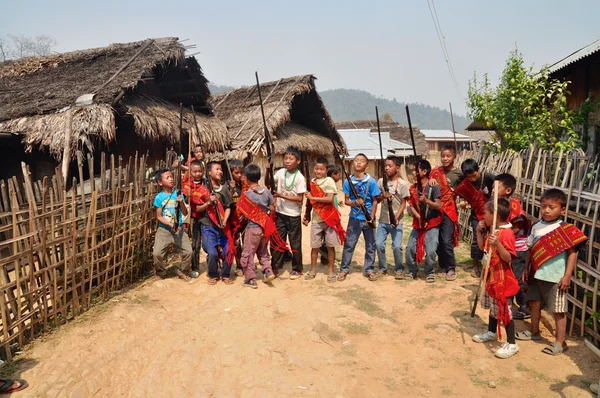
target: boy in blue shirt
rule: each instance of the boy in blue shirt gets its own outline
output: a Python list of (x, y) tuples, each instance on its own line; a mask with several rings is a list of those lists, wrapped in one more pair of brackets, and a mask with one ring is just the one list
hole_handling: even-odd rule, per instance
[(375, 254), (375, 230), (368, 226), (361, 205), (364, 204), (374, 223), (377, 209), (377, 201), (374, 199), (381, 194), (380, 190), (375, 179), (365, 172), (368, 162), (366, 155), (359, 153), (353, 160), (354, 173), (350, 178), (359, 197), (357, 198), (352, 194), (348, 181), (344, 181), (342, 190), (345, 195), (345, 205), (351, 207), (348, 224), (346, 231), (347, 234), (343, 249), (340, 271), (337, 278), (338, 281), (344, 281), (350, 271), (349, 267), (359, 236), (363, 234), (365, 241), (364, 274), (371, 282), (377, 279), (374, 268)]
[[(187, 215), (187, 209), (184, 203), (183, 195), (174, 188), (174, 181), (172, 173), (166, 169), (157, 170), (155, 180), (162, 189), (162, 191), (156, 195), (154, 202), (158, 224), (153, 251), (153, 257), (157, 276), (166, 277), (166, 263), (165, 259), (169, 246), (173, 245), (178, 249), (181, 254), (181, 262), (177, 271), (178, 277), (188, 283), (192, 280), (189, 274), (191, 266), (192, 254), (192, 247), (188, 236), (183, 226), (183, 217)], [(180, 210), (176, 220), (177, 206)]]

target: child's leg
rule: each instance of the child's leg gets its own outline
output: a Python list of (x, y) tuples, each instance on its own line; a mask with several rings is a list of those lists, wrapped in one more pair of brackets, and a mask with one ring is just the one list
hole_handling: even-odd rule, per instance
[(197, 220), (192, 219), (192, 249), (193, 253), (192, 260), (192, 270), (198, 272), (199, 272), (201, 241), (202, 236), (201, 233), (201, 223)]
[(302, 220), (300, 216), (296, 217), (289, 217), (288, 223), (289, 227), (288, 232), (289, 241), (293, 256), (292, 261), (292, 272), (302, 273), (303, 269), (302, 256)]
[(223, 259), (222, 260), (222, 267), (221, 274), (222, 278), (231, 278), (231, 264), (227, 260), (227, 253), (229, 250), (229, 241), (223, 231), (219, 229), (219, 245), (221, 246)]
[(552, 313), (556, 324), (556, 341), (561, 347), (565, 345), (566, 331), (566, 326), (567, 322), (565, 314), (568, 310), (567, 292), (560, 290), (557, 283), (542, 281), (538, 282), (541, 291), (543, 299), (547, 306), (547, 311)]
[(349, 218), (348, 223), (346, 234), (346, 239), (344, 243), (341, 262), (340, 267), (340, 272), (346, 274), (350, 272), (349, 266), (357, 243), (361, 232), (361, 226), (360, 221), (353, 218)]
[(171, 232), (165, 228), (158, 227), (156, 232), (154, 245), (153, 250), (153, 254), (154, 266), (156, 270), (156, 274), (163, 277), (166, 276), (166, 263), (165, 258), (169, 247), (173, 242), (173, 236)]
[(361, 227), (365, 243), (364, 270), (365, 274), (374, 273), (375, 251), (375, 231), (367, 226), (366, 221), (361, 221)]
[[(251, 280), (256, 278), (256, 267), (254, 263), (254, 257), (255, 253), (258, 254), (259, 243), (263, 236), (261, 228), (252, 227), (245, 230), (243, 249), (241, 257), (241, 265), (244, 272), (244, 276), (246, 280)], [(259, 256), (264, 256), (266, 251), (266, 246), (264, 252), (261, 252)]]
[(188, 274), (191, 268), (192, 255), (193, 253), (191, 243), (189, 238), (185, 230), (181, 226), (175, 235), (174, 240), (174, 244), (176, 248), (177, 248), (181, 255), (181, 263), (179, 269), (182, 272)]
[(440, 267), (443, 272), (455, 271), (455, 267), (454, 244), (453, 240), (454, 232), (454, 222), (445, 214), (439, 227), (439, 244), (437, 253), (439, 258)]
[(329, 264), (328, 263), (329, 268), (329, 272), (328, 274), (329, 276), (333, 276), (335, 271), (334, 272), (335, 263), (334, 265), (335, 257), (335, 247), (327, 247)]
[(202, 225), (202, 230), (202, 246), (204, 250), (208, 255), (207, 260), (208, 270), (208, 274), (209, 278), (219, 278), (218, 261), (218, 256), (217, 245), (219, 245), (219, 241), (218, 239), (219, 231), (215, 227)]
[[(278, 233), (285, 242), (287, 240), (288, 232), (285, 220), (284, 215), (277, 213), (275, 221), (276, 227)], [(283, 268), (284, 258), (285, 253), (274, 250), (273, 249), (272, 253), (272, 260), (271, 264), (274, 272), (277, 273), (279, 269)]]
[(324, 238), (326, 229), (328, 228), (326, 223), (322, 222), (318, 223), (312, 222), (310, 230), (311, 264), (311, 269), (310, 274), (306, 277), (312, 279), (312, 275), (316, 275), (316, 263), (319, 255), (320, 249), (325, 242)]
[[(257, 256), (262, 267), (263, 275), (269, 272), (273, 272), (271, 264), (270, 257), (268, 251), (268, 243), (261, 231), (260, 238), (256, 251)], [(256, 267), (253, 268), (256, 269)]]
[(379, 223), (377, 227), (376, 234), (375, 246), (377, 254), (379, 271), (383, 272), (387, 271), (386, 246), (386, 242), (388, 234), (388, 230), (389, 224)]
[(479, 221), (474, 213), (472, 211), (469, 219), (469, 223), (472, 229), (471, 253), (470, 253), (473, 260), (473, 267), (472, 276), (479, 276), (480, 262), (483, 258), (483, 252), (479, 248), (476, 237), (476, 232)]
[(565, 344), (566, 334), (566, 327), (567, 321), (565, 313), (553, 313), (554, 318), (556, 326), (556, 342), (562, 346)]
[(418, 233), (417, 229), (413, 229), (410, 234), (406, 249), (405, 258), (409, 273), (414, 276), (418, 273), (418, 267), (416, 263), (416, 249)]
[(425, 260), (424, 271), (425, 275), (434, 275), (434, 265), (436, 260), (436, 256), (439, 246), (439, 235), (440, 237), (439, 229), (436, 227), (428, 230), (426, 233), (424, 241), (425, 251), (426, 256)]
[(530, 322), (531, 320), (531, 335), (539, 335), (540, 333), (541, 308), (541, 301), (529, 301), (529, 306), (531, 317)]
[(400, 222), (395, 228), (390, 226), (391, 230), (390, 230), (392, 237), (392, 247), (395, 266), (395, 272), (403, 272), (404, 268), (402, 254), (403, 225)]
[(311, 248), (311, 272), (313, 275), (316, 274), (316, 264), (320, 249), (321, 248)]
[(328, 257), (328, 252), (327, 247), (325, 243), (324, 242), (320, 249), (321, 260), (320, 260), (323, 265), (327, 265)]
[(529, 312), (526, 299), (527, 283), (524, 282), (523, 277), (524, 270), (527, 253), (527, 251), (517, 251), (517, 257), (512, 262), (512, 268), (516, 278), (518, 280), (520, 288), (519, 292), (515, 296), (515, 300), (519, 308), (519, 318), (523, 318), (530, 313)]
[(516, 344), (515, 333), (515, 327), (514, 320), (511, 319), (511, 320), (505, 327), (506, 332), (507, 336), (507, 340), (509, 344)]

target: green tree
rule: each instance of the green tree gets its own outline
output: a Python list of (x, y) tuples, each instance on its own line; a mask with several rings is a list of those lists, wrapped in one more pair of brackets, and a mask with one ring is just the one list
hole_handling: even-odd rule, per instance
[(580, 145), (580, 139), (573, 127), (573, 116), (567, 109), (568, 83), (551, 78), (548, 69), (543, 69), (538, 72), (533, 72), (532, 68), (525, 68), (522, 54), (516, 48), (510, 54), (498, 85), (494, 90), (485, 74), (482, 82), (478, 83), (476, 74), (469, 83), (468, 100), (468, 114), (476, 121), (496, 130), (500, 143), (500, 149), (520, 150), (528, 147), (530, 143), (535, 142), (545, 148), (571, 150)]

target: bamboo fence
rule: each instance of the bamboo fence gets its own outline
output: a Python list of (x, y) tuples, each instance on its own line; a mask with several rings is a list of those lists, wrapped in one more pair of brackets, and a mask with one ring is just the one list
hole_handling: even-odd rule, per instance
[(80, 155), (78, 159), (79, 180), (73, 179), (71, 189), (67, 190), (59, 167), (53, 176), (33, 183), (28, 166), (22, 163), (22, 179), (13, 178), (0, 182), (0, 356), (10, 360), (14, 352), (37, 335), (74, 318), (86, 311), (96, 302), (108, 298), (110, 293), (120, 290), (139, 278), (150, 269), (154, 227), (153, 206), (153, 186), (146, 177), (146, 157), (136, 155), (123, 165), (120, 156), (116, 163), (113, 155), (107, 160), (102, 152), (100, 162), (100, 176), (83, 181), (84, 167), (88, 168), (89, 175), (94, 176), (94, 159), (89, 155), (86, 160)]
[[(600, 164), (597, 156), (594, 160), (578, 150), (567, 153), (541, 150), (532, 146), (527, 150), (490, 155), (481, 152), (477, 153), (460, 152), (457, 164), (466, 158), (473, 157), (479, 162), (481, 170), (495, 174), (507, 172), (517, 177), (517, 187), (514, 197), (520, 199), (524, 209), (534, 222), (539, 219), (540, 197), (544, 190), (551, 188), (559, 188), (568, 195), (568, 206), (564, 216), (565, 221), (574, 224), (588, 236), (589, 240), (580, 250), (568, 297), (569, 303), (569, 335), (588, 336), (596, 346), (600, 346), (600, 288), (600, 265), (599, 261), (600, 247), (600, 233), (597, 234), (600, 200), (600, 187), (598, 183), (600, 174)], [(468, 226), (468, 210), (461, 212), (461, 228), (464, 232), (464, 238), (469, 239), (472, 235)]]

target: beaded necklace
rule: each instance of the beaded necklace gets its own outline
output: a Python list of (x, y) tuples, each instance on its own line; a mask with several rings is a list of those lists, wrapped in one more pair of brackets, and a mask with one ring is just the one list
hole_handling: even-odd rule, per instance
[(287, 170), (285, 171), (284, 178), (284, 186), (288, 191), (292, 191), (292, 189), (294, 185), (296, 177), (298, 173), (298, 169), (297, 168), (293, 174), (293, 177), (291, 182), (288, 186), (287, 182), (287, 178), (288, 174)]

